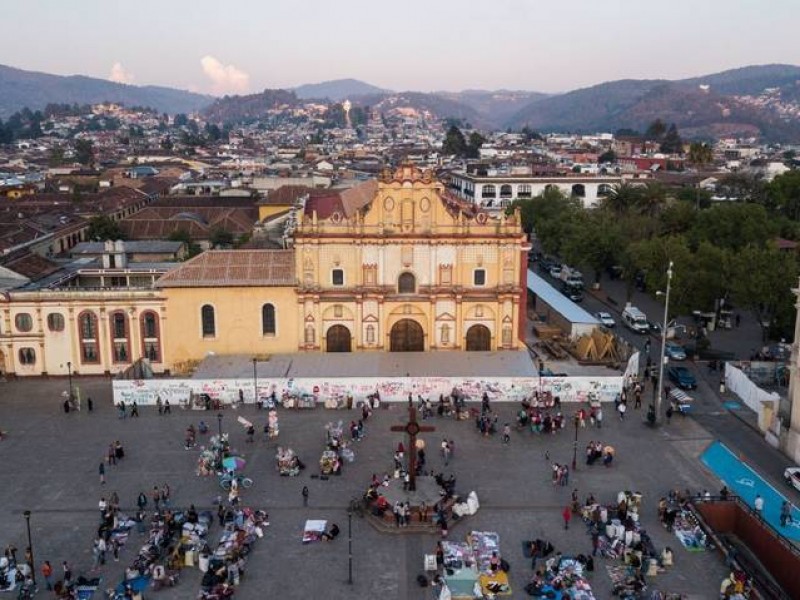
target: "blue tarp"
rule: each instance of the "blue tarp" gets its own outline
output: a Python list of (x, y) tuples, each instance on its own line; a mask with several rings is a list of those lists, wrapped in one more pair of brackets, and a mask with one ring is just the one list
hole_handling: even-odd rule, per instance
[(529, 269), (527, 277), (527, 284), (528, 290), (559, 313), (566, 319), (572, 323), (582, 323), (594, 325), (600, 325), (599, 321), (588, 312), (561, 293), (543, 278)]
[(800, 541), (800, 510), (792, 507), (792, 521), (782, 528), (780, 524), (780, 512), (782, 503), (787, 498), (772, 486), (750, 467), (739, 459), (727, 446), (718, 441), (711, 444), (701, 456), (702, 462), (721, 479), (726, 486), (752, 508), (756, 495), (761, 495), (764, 501), (763, 518), (771, 527), (789, 539), (795, 541)]

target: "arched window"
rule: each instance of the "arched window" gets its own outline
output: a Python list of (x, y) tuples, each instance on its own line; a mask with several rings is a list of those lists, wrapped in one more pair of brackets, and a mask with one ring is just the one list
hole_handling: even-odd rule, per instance
[(65, 327), (65, 323), (63, 315), (59, 313), (50, 313), (47, 317), (47, 321), (48, 329), (52, 332), (59, 332), (63, 331)]
[(29, 348), (20, 348), (18, 352), (19, 361), (21, 365), (31, 365), (35, 364), (36, 360), (35, 349), (27, 347)]
[(399, 276), (398, 281), (398, 293), (405, 293), (412, 294), (416, 292), (416, 284), (415, 277), (413, 273), (405, 272)]
[(503, 198), (511, 198), (512, 196), (512, 186), (508, 184), (505, 184), (501, 186), (500, 191), (500, 197)]
[(490, 184), (482, 186), (482, 198), (496, 198), (496, 187)]
[(209, 305), (203, 305), (201, 309), (202, 337), (207, 338), (212, 338), (216, 336), (215, 310), (213, 306)]
[(371, 324), (366, 326), (366, 342), (369, 344), (375, 344), (375, 326)]
[(81, 353), (81, 363), (99, 363), (99, 358), (97, 320), (95, 314), (89, 311), (85, 311), (79, 315), (78, 321)]
[(31, 315), (27, 313), (20, 313), (15, 316), (15, 325), (17, 330), (21, 332), (28, 332), (32, 330), (33, 323)]
[(142, 337), (142, 355), (152, 362), (161, 362), (160, 339), (160, 332), (158, 318), (155, 312), (149, 311), (142, 314), (140, 318)]
[(117, 363), (130, 362), (129, 329), (128, 320), (123, 312), (118, 311), (111, 314), (110, 318), (111, 322), (111, 337), (113, 357), (113, 361)]
[(522, 184), (518, 186), (517, 197), (520, 198), (532, 198), (532, 186), (528, 184)]
[(262, 335), (276, 335), (276, 329), (275, 308), (273, 304), (269, 303), (262, 306)]

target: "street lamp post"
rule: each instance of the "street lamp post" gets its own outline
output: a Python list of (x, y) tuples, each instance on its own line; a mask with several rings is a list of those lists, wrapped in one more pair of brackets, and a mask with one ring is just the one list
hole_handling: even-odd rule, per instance
[(217, 414), (218, 426), (218, 433), (221, 438), (222, 432), (222, 425), (223, 415), (221, 412)]
[(30, 524), (31, 510), (25, 510), (23, 514), (25, 518), (26, 522), (28, 545), (29, 550), (30, 548), (30, 559), (31, 577), (35, 589), (36, 583), (36, 571), (35, 566), (33, 544), (32, 544)]
[(577, 458), (578, 438), (578, 434), (580, 418), (578, 412), (574, 416), (574, 437), (573, 450), (572, 469), (573, 473), (577, 467)]
[(658, 390), (655, 396), (656, 400), (655, 409), (655, 424), (658, 425), (661, 419), (661, 400), (664, 387), (663, 382), (665, 355), (665, 349), (667, 330), (669, 303), (671, 285), (671, 281), (673, 274), (673, 262), (670, 260), (667, 272), (667, 284), (665, 296), (664, 318), (663, 318), (661, 346), (659, 370), (658, 385)]
[(252, 360), (253, 364), (253, 371), (254, 393), (254, 402), (258, 408), (257, 378), (257, 358), (253, 356)]
[(69, 399), (71, 403), (73, 399), (72, 371), (71, 368), (72, 363), (69, 361), (67, 363), (68, 371)]
[(353, 584), (353, 567), (352, 544), (352, 511), (348, 509), (348, 584)]

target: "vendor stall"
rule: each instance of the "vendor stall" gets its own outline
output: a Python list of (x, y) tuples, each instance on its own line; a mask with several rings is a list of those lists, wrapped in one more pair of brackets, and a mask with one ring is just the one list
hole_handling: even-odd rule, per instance
[(281, 476), (296, 476), (300, 474), (301, 468), (301, 464), (299, 459), (292, 449), (287, 447), (286, 448), (278, 446), (276, 454), (276, 462), (278, 471)]
[(327, 528), (327, 520), (307, 520), (305, 523), (303, 532), (302, 541), (303, 544), (320, 541)]
[(324, 450), (320, 459), (320, 471), (323, 475), (338, 474), (341, 470), (341, 463), (337, 453), (331, 450)]

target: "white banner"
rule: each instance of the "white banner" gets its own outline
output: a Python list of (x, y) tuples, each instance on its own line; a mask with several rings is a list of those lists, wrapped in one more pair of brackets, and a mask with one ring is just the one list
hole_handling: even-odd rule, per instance
[[(395, 402), (407, 400), (410, 393), (415, 401), (419, 395), (436, 402), (440, 394), (447, 396), (456, 388), (470, 401), (479, 401), (485, 392), (492, 401), (520, 401), (532, 395), (534, 391), (550, 392), (565, 402), (584, 402), (592, 395), (601, 401), (611, 402), (621, 391), (623, 376), (603, 376), (555, 376), (516, 378), (512, 377), (473, 378), (469, 377), (422, 377), (306, 378), (282, 378), (258, 379), (258, 396), (264, 400), (274, 394), (279, 400), (285, 395), (313, 397), (317, 402), (323, 403), (329, 399), (345, 398), (349, 394), (358, 402), (377, 392), (382, 401)], [(151, 379), (147, 380), (113, 380), (113, 402), (124, 401), (127, 405), (134, 401), (139, 405), (154, 405), (158, 398), (173, 405), (188, 405), (191, 397), (204, 394), (225, 404), (237, 402), (241, 396), (245, 403), (254, 403), (253, 380), (235, 379)]]

